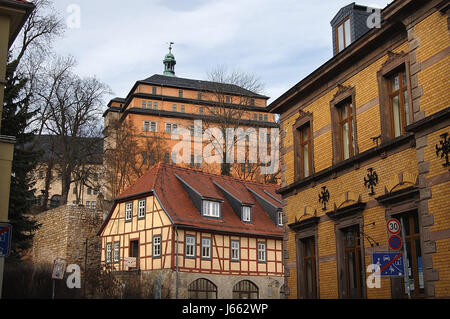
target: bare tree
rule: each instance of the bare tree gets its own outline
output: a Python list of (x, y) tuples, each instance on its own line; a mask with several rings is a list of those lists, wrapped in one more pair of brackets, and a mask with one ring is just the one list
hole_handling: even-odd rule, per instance
[(65, 29), (63, 21), (54, 10), (52, 6), (52, 2), (47, 0), (34, 0), (30, 1), (35, 5), (35, 9), (31, 13), (21, 31), (20, 39), (16, 47), (17, 53), (14, 60), (18, 64), (25, 55), (30, 53), (42, 55), (48, 54), (51, 50), (52, 44), (55, 38), (60, 37), (63, 33)]
[(106, 131), (105, 141), (108, 141), (104, 153), (104, 162), (107, 171), (105, 173), (108, 188), (112, 198), (116, 197), (124, 190), (131, 185), (141, 176), (156, 164), (166, 160), (169, 153), (169, 149), (167, 144), (161, 135), (162, 133), (146, 131), (141, 134), (137, 134), (138, 130), (128, 118), (122, 121), (118, 120), (110, 124), (111, 128)]
[(72, 72), (75, 63), (71, 57), (63, 59), (59, 58), (47, 70), (48, 76), (42, 79), (41, 91), (39, 93), (40, 102), (39, 111), (39, 131), (52, 135), (51, 142), (54, 146), (56, 167), (61, 178), (61, 204), (66, 204), (71, 182), (81, 182), (89, 172), (80, 173), (79, 168), (87, 168), (88, 160), (93, 156), (96, 149), (92, 143), (86, 143), (91, 138), (101, 138), (101, 132), (101, 110), (103, 103), (103, 97), (111, 91), (107, 86), (94, 77), (81, 78)]
[[(241, 163), (235, 164), (227, 163), (227, 155), (234, 151), (236, 145), (245, 137), (236, 135), (227, 137), (227, 129), (236, 132), (237, 128), (242, 128), (249, 125), (244, 121), (249, 120), (249, 107), (254, 106), (254, 100), (262, 92), (264, 87), (261, 81), (257, 76), (236, 70), (230, 71), (224, 66), (219, 66), (206, 74), (209, 82), (204, 94), (208, 96), (209, 100), (215, 101), (206, 107), (208, 113), (203, 123), (205, 130), (212, 131), (216, 130), (216, 134), (205, 134), (210, 143), (214, 144), (215, 154), (221, 158), (221, 175), (230, 175), (233, 168), (241, 178), (244, 174), (246, 179), (252, 179), (258, 166), (253, 164), (247, 166), (245, 170), (241, 169)], [(251, 166), (251, 175), (247, 168)]]

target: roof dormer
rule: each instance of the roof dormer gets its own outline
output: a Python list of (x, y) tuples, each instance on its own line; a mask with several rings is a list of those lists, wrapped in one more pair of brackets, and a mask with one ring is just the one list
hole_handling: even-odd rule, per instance
[(204, 196), (201, 193), (179, 176), (176, 174), (174, 174), (176, 178), (180, 181), (187, 193), (189, 197), (198, 211), (201, 215), (203, 217), (218, 219), (222, 219), (222, 209), (221, 205), (224, 199), (219, 198), (215, 198)]
[(253, 220), (252, 215), (252, 208), (254, 205), (254, 203), (244, 202), (242, 201), (234, 195), (224, 187), (215, 182), (213, 182), (222, 192), (224, 196), (227, 200), (233, 210), (243, 223), (252, 223)]
[(213, 218), (220, 219), (222, 218), (221, 201), (214, 199), (202, 199), (202, 209), (201, 213), (203, 217)]
[(365, 6), (359, 5), (354, 2), (340, 9), (330, 23), (332, 27), (333, 49), (333, 55), (336, 55), (358, 39), (371, 29), (370, 17), (376, 9)]

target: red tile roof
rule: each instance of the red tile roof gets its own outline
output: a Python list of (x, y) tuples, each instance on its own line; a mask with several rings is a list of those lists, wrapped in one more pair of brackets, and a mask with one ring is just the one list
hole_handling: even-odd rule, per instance
[[(158, 164), (126, 190), (115, 201), (122, 202), (130, 199), (148, 196), (149, 192), (153, 191), (161, 203), (163, 208), (175, 225), (180, 227), (202, 229), (209, 231), (241, 233), (255, 236), (280, 237), (284, 234), (282, 228), (276, 225), (277, 211), (282, 209), (281, 196), (274, 192), (279, 186), (270, 184), (263, 184), (241, 180), (227, 176), (217, 175), (167, 164)], [(222, 201), (222, 219), (204, 218), (196, 207), (194, 200), (188, 192), (185, 183), (200, 197), (215, 199)], [(252, 223), (244, 223), (233, 209), (230, 196), (238, 203), (252, 205)], [(99, 232), (100, 233), (108, 221), (109, 215)], [(111, 215), (115, 207), (110, 211)]]

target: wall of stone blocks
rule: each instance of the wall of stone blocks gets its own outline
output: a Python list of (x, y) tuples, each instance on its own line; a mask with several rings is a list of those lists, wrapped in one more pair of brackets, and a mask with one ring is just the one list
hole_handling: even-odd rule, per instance
[(79, 265), (83, 276), (85, 266), (85, 262), (88, 269), (99, 269), (100, 265), (100, 239), (96, 234), (98, 230), (103, 222), (103, 212), (85, 208), (86, 207), (66, 205), (32, 216), (41, 226), (35, 233), (32, 248), (29, 253), (29, 257), (32, 263), (37, 264), (42, 263), (53, 264), (54, 258), (59, 257), (66, 259), (67, 264), (75, 264)]

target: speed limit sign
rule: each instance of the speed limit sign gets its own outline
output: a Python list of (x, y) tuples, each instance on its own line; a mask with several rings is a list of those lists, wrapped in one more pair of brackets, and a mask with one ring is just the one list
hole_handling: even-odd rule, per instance
[(389, 233), (394, 234), (398, 234), (401, 230), (401, 226), (400, 222), (396, 219), (394, 218), (392, 218), (387, 221), (387, 229)]

